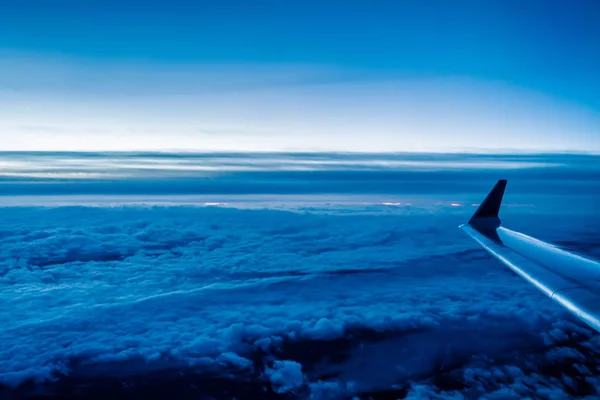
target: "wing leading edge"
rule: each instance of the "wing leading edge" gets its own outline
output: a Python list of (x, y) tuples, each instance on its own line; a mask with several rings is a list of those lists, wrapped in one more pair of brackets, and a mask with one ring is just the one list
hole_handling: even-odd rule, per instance
[(523, 278), (532, 284), (553, 300), (557, 302), (600, 333), (600, 263), (559, 248), (553, 245), (523, 234), (502, 227), (499, 212), (507, 181), (500, 179), (468, 222), (459, 227), (493, 256)]

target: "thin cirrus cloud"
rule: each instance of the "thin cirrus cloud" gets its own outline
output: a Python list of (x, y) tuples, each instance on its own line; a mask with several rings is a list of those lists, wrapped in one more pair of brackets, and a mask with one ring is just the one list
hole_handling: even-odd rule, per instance
[(454, 151), (474, 150), (485, 151), (516, 149), (535, 151), (600, 151), (600, 118), (588, 109), (534, 92), (504, 84), (455, 77), (413, 76), (403, 73), (369, 71), (309, 65), (157, 65), (129, 63), (98, 63), (12, 55), (0, 63), (3, 79), (0, 84), (2, 150), (70, 150), (75, 151), (124, 150), (267, 151)]
[[(446, 192), (479, 195), (487, 190), (495, 178), (509, 179), (516, 193), (529, 194), (559, 193), (565, 190), (572, 194), (589, 194), (594, 191), (599, 167), (598, 156), (581, 154), (445, 154), (419, 153), (335, 153), (317, 152), (307, 153), (223, 152), (219, 153), (111, 152), (0, 152), (0, 195), (3, 201), (21, 202), (21, 195), (103, 195), (147, 196), (216, 195), (210, 201), (222, 202), (232, 200), (231, 196), (256, 195), (361, 195), (415, 195)], [(217, 195), (225, 195), (230, 197), (220, 199)], [(20, 195), (11, 200), (10, 195)]]

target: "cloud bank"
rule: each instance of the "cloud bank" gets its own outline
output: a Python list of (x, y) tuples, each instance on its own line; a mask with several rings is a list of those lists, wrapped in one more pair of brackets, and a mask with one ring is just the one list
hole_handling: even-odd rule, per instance
[(597, 190), (597, 176), (600, 172), (599, 156), (579, 154), (463, 154), (391, 153), (376, 154), (356, 153), (136, 153), (0, 152), (0, 195), (204, 195), (291, 194), (295, 195), (338, 194), (406, 194), (415, 195), (432, 194), (475, 195), (472, 200), (479, 200), (479, 196), (487, 190), (494, 179), (508, 178), (517, 193), (534, 194), (561, 194), (565, 192), (587, 196), (591, 190)]
[[(0, 208), (0, 343), (0, 380), (4, 393), (25, 397), (38, 393), (58, 395), (81, 390), (119, 398), (145, 393), (158, 398), (166, 389), (171, 395), (222, 398), (238, 397), (339, 399), (344, 398), (557, 398), (597, 396), (600, 354), (598, 336), (477, 248), (455, 228), (472, 210), (444, 207), (410, 212), (400, 206), (384, 214), (348, 209), (343, 213), (235, 209), (212, 207), (137, 207), (101, 208), (75, 207), (41, 208)], [(587, 246), (587, 253), (598, 252), (593, 229), (599, 221), (584, 209), (574, 224), (572, 215), (555, 216), (556, 231), (549, 233), (537, 214), (525, 208), (507, 213), (508, 223), (559, 243), (573, 241)]]

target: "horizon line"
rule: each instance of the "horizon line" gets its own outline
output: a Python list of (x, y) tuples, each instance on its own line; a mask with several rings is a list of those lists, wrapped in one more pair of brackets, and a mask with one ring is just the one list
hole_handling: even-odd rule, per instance
[(240, 155), (248, 154), (281, 155), (324, 155), (328, 154), (347, 155), (459, 155), (569, 155), (600, 156), (600, 151), (590, 151), (570, 150), (558, 151), (546, 150), (516, 149), (499, 149), (495, 150), (487, 149), (455, 150), (435, 151), (431, 150), (427, 151), (348, 151), (326, 150), (214, 150), (195, 150), (177, 149), (155, 150), (136, 150), (132, 149), (122, 150), (10, 150), (4, 150), (0, 149), (0, 155), (9, 154), (38, 154), (42, 155), (59, 154), (92, 154), (99, 155), (103, 154), (140, 155), (151, 155), (155, 154), (166, 155), (206, 155), (213, 154), (217, 155), (221, 154)]

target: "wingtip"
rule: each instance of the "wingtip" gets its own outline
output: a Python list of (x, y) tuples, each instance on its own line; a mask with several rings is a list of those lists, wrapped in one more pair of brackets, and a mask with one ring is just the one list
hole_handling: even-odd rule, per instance
[(472, 225), (474, 222), (483, 221), (493, 221), (496, 226), (500, 226), (500, 221), (498, 217), (504, 194), (507, 184), (507, 179), (500, 179), (491, 190), (471, 218), (468, 223)]

